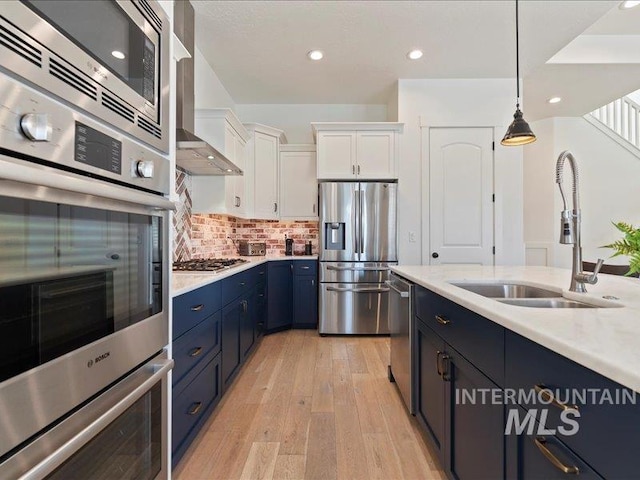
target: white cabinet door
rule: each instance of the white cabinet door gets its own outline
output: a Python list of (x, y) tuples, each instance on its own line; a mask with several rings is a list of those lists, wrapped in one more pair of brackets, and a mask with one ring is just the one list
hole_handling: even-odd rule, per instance
[(248, 177), (246, 169), (246, 143), (236, 134), (234, 139), (235, 145), (235, 155), (234, 162), (245, 174), (241, 176), (234, 176), (228, 177), (233, 180), (234, 188), (234, 206), (232, 211), (234, 215), (243, 216), (246, 211), (246, 193)]
[(347, 179), (356, 178), (356, 131), (322, 131), (317, 133), (317, 178), (322, 179)]
[(492, 197), (493, 193), (493, 153), (492, 149), (493, 133), (492, 128), (434, 128), (429, 130), (430, 192), (429, 220), (430, 224), (430, 264), (458, 264), (463, 263), (485, 265), (493, 265), (494, 226)]
[(296, 219), (301, 220), (318, 218), (318, 193), (316, 173), (316, 154), (312, 152), (292, 152), (280, 152), (280, 202), (281, 208), (280, 219)]
[(396, 169), (395, 140), (395, 132), (391, 131), (357, 131), (357, 137), (356, 148), (357, 156), (356, 173), (359, 179), (392, 179), (397, 178)]
[(278, 138), (255, 131), (253, 140), (254, 156), (254, 169), (253, 173), (254, 179), (254, 198), (253, 198), (255, 218), (266, 219), (278, 219), (280, 215), (278, 201)]

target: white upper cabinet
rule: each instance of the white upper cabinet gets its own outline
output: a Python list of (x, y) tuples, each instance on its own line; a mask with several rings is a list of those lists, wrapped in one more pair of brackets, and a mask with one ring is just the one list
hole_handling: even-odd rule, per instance
[(280, 218), (291, 220), (318, 220), (318, 194), (316, 170), (316, 145), (291, 144), (282, 146), (280, 152)]
[(192, 176), (192, 191), (193, 213), (210, 213), (227, 214), (243, 218), (248, 212), (247, 183), (254, 180), (247, 171), (246, 158), (246, 144), (250, 137), (249, 133), (230, 109), (208, 109), (204, 110), (196, 110), (195, 119), (195, 133), (223, 153), (230, 160), (244, 172), (244, 176)]
[(247, 145), (247, 170), (252, 177), (251, 191), (247, 192), (247, 205), (251, 212), (251, 218), (276, 220), (280, 218), (279, 191), (279, 167), (278, 156), (281, 143), (286, 143), (286, 138), (281, 130), (259, 124), (246, 124), (244, 125), (251, 134), (251, 138)]
[(402, 131), (403, 124), (388, 122), (360, 123), (347, 123), (320, 122), (312, 124), (317, 144), (317, 178), (344, 180), (356, 179), (369, 180), (398, 179), (397, 165), (399, 154), (399, 137)]

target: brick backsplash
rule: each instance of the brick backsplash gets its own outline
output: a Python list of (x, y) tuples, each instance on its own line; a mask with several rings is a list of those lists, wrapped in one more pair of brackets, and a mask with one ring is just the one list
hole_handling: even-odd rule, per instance
[(267, 246), (267, 255), (285, 254), (285, 235), (294, 240), (294, 253), (304, 253), (304, 243), (311, 241), (313, 254), (318, 253), (318, 222), (306, 221), (248, 220), (227, 215), (211, 214), (191, 214), (191, 180), (188, 174), (178, 170), (176, 176), (176, 189), (179, 196), (178, 208), (174, 218), (174, 261), (213, 257), (237, 255), (236, 241), (243, 240), (265, 242)]

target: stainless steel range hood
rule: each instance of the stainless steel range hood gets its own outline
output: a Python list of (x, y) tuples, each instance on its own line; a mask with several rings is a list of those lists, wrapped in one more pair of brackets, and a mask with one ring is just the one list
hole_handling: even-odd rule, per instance
[(243, 175), (242, 171), (221, 152), (194, 134), (194, 27), (194, 9), (188, 0), (174, 2), (174, 32), (190, 54), (192, 58), (185, 58), (177, 63), (177, 105), (176, 162), (177, 166), (194, 175)]

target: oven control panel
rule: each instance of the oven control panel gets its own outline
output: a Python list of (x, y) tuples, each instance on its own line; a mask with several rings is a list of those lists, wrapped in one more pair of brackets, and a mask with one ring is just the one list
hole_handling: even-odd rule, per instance
[(62, 168), (103, 180), (110, 180), (151, 191), (168, 195), (170, 182), (170, 166), (169, 159), (152, 149), (74, 109), (47, 96), (0, 72), (0, 145), (6, 152), (5, 159), (15, 151), (17, 158), (51, 166), (58, 165)]

